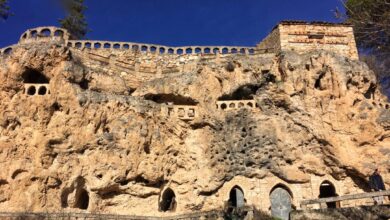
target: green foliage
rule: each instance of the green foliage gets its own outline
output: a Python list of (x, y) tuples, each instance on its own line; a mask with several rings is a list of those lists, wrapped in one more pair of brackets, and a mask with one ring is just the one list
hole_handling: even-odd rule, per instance
[(65, 18), (60, 20), (61, 27), (67, 29), (74, 39), (82, 39), (87, 33), (89, 31), (88, 26), (84, 13), (87, 8), (84, 4), (84, 0), (62, 0), (62, 3), (65, 10), (67, 14)]
[[(344, 15), (337, 14), (339, 18), (353, 25), (357, 44), (360, 50), (364, 55), (361, 57), (376, 74), (380, 81), (384, 82), (386, 78), (390, 78), (390, 24), (390, 0), (344, 0), (344, 4), (346, 11)], [(386, 87), (390, 85), (383, 85)]]
[(8, 5), (8, 0), (0, 0), (0, 19), (5, 20), (10, 16), (10, 12), (9, 9), (10, 9)]

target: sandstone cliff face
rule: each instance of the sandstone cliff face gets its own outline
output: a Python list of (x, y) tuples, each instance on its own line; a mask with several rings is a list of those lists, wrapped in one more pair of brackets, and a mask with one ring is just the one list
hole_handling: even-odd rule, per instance
[[(288, 183), (308, 183), (311, 176), (329, 175), (339, 181), (351, 177), (359, 188), (366, 188), (364, 180), (374, 167), (381, 167), (388, 185), (390, 181), (387, 177), (390, 166), (390, 115), (389, 104), (379, 91), (375, 77), (365, 64), (326, 52), (317, 51), (302, 55), (293, 53), (245, 55), (161, 55), (118, 50), (117, 52), (72, 49), (55, 43), (37, 43), (16, 46), (11, 55), (0, 59), (0, 207), (1, 211), (77, 211), (82, 208), (90, 212), (144, 215), (161, 215), (158, 209), (162, 191), (168, 187), (174, 189), (178, 201), (176, 213), (222, 208), (223, 201), (216, 203), (219, 188), (235, 177), (241, 176), (255, 180), (275, 176)], [(31, 96), (24, 91), (26, 79), (40, 73), (49, 81), (50, 94)], [(183, 120), (171, 114), (164, 114), (168, 102), (180, 106), (192, 106), (195, 110), (193, 120)], [(243, 100), (254, 99), (256, 104), (250, 108), (221, 109), (216, 107), (217, 100)]]

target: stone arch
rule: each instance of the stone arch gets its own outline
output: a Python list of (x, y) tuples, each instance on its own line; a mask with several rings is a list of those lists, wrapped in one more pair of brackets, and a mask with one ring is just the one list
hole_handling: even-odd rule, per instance
[(192, 48), (186, 48), (186, 52), (185, 50), (186, 54), (192, 54), (193, 50)]
[(90, 42), (86, 42), (85, 44), (85, 48), (91, 48), (91, 44), (92, 45)]
[(101, 48), (101, 43), (94, 43), (94, 48), (97, 49)]
[(120, 49), (120, 44), (119, 43), (115, 43), (113, 46), (114, 49)]
[(164, 54), (166, 50), (164, 47), (160, 47), (159, 49), (159, 53), (162, 54)]
[(124, 49), (129, 49), (130, 47), (130, 45), (128, 44), (123, 44), (122, 47)]
[(232, 48), (231, 51), (232, 54), (234, 54), (238, 52), (237, 48)]
[(81, 48), (82, 47), (82, 43), (80, 42), (76, 42), (75, 45), (76, 48)]
[(54, 33), (54, 36), (59, 37), (63, 37), (64, 35), (64, 31), (60, 30), (56, 30)]
[(222, 49), (222, 54), (228, 54), (229, 51), (228, 48), (226, 48), (226, 47)]
[(27, 69), (22, 75), (23, 81), (24, 83), (39, 84), (48, 84), (49, 82), (49, 80), (45, 75), (38, 71), (33, 69)]
[(221, 105), (221, 109), (224, 110), (227, 108), (227, 104), (226, 103), (222, 103)]
[[(333, 183), (327, 180), (325, 180), (320, 184), (319, 189), (319, 198), (325, 198), (338, 196), (337, 191), (336, 193), (336, 188)], [(340, 203), (339, 201), (337, 202), (330, 202), (326, 203), (326, 206), (329, 208), (338, 208), (340, 207)]]
[(42, 29), (40, 32), (40, 36), (45, 37), (50, 37), (51, 36), (51, 32), (50, 29), (44, 28), (46, 29)]
[(291, 191), (286, 185), (282, 184), (277, 184), (271, 189), (269, 197), (270, 198), (271, 208), (271, 214), (272, 216), (278, 218), (276, 219), (288, 220), (289, 218), (289, 214), (292, 209), (292, 201), (293, 195)]
[(34, 96), (36, 93), (36, 87), (34, 85), (30, 85), (27, 89), (26, 94), (30, 96)]
[(39, 85), (38, 94), (38, 95), (42, 95), (40, 96), (45, 95), (48, 93), (46, 86), (41, 85), (40, 87)]
[(109, 43), (104, 43), (103, 47), (107, 49), (111, 48), (111, 44)]
[(210, 48), (204, 48), (204, 52), (205, 54), (209, 54), (211, 50)]
[(173, 211), (175, 210), (177, 205), (176, 198), (174, 191), (170, 188), (168, 186), (163, 192), (161, 196), (161, 200), (159, 204), (159, 210), (164, 212), (169, 211)]
[(236, 107), (235, 103), (230, 103), (229, 106), (229, 108), (235, 108)]
[(173, 48), (169, 48), (168, 50), (168, 54), (174, 54), (174, 49)]
[(148, 51), (148, 47), (146, 45), (142, 45), (141, 47), (141, 51), (145, 52)]
[(245, 48), (241, 48), (240, 51), (241, 54), (246, 54), (246, 49)]
[(195, 47), (195, 52), (196, 54), (200, 54), (202, 51), (202, 49), (198, 47), (196, 49)]
[(36, 38), (38, 35), (38, 31), (36, 30), (32, 30), (30, 34), (32, 38)]
[(13, 49), (11, 48), (13, 47), (8, 47), (10, 48), (6, 48), (3, 53), (6, 55), (12, 54), (11, 53)]
[(229, 194), (228, 207), (231, 208), (240, 208), (244, 207), (245, 203), (245, 201), (244, 192), (240, 186), (236, 185), (230, 190)]
[(254, 54), (255, 52), (256, 51), (252, 48), (250, 49), (249, 50), (249, 54)]
[(176, 53), (179, 54), (183, 54), (183, 49), (177, 49)]
[(221, 53), (220, 52), (219, 48), (214, 48), (213, 51), (214, 55), (215, 54)]
[(151, 46), (150, 48), (150, 52), (155, 53), (157, 51), (157, 47), (155, 46)]

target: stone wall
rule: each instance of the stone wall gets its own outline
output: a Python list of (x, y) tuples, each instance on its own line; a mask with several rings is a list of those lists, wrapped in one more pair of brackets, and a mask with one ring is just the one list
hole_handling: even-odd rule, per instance
[(280, 22), (266, 38), (257, 45), (257, 48), (261, 49), (266, 48), (275, 48), (275, 51), (286, 50), (291, 50), (303, 53), (313, 50), (324, 50), (331, 51), (337, 54), (355, 59), (358, 59), (358, 53), (352, 27), (350, 25), (342, 24), (314, 23), (298, 22)]

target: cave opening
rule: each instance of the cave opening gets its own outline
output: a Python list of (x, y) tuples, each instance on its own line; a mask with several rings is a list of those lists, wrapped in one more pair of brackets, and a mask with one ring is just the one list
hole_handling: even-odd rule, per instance
[[(320, 191), (319, 198), (325, 198), (338, 196), (336, 192), (335, 186), (330, 182), (328, 181), (323, 181), (320, 186)], [(326, 204), (328, 208), (339, 208), (340, 206), (339, 202), (328, 202)]]
[(80, 189), (76, 194), (75, 204), (74, 207), (77, 208), (85, 210), (88, 209), (89, 203), (89, 197), (88, 192), (84, 189)]
[(229, 199), (228, 201), (229, 207), (236, 208), (240, 208), (244, 206), (245, 202), (244, 193), (240, 186), (234, 186), (231, 190), (229, 194)]
[(198, 102), (191, 98), (178, 95), (170, 94), (149, 94), (144, 96), (145, 99), (148, 100), (161, 104), (164, 103), (171, 103), (175, 105), (196, 105), (197, 103)]
[(255, 84), (247, 84), (241, 86), (231, 93), (230, 94), (226, 94), (222, 96), (218, 99), (219, 101), (236, 100), (250, 100), (254, 98), (254, 95), (256, 95), (257, 90), (260, 89), (261, 85)]
[(22, 75), (23, 81), (24, 83), (39, 84), (47, 84), (49, 83), (49, 79), (42, 73), (36, 70), (31, 69), (27, 69)]
[(176, 197), (174, 192), (172, 189), (168, 188), (163, 192), (162, 197), (162, 199), (160, 203), (160, 211), (166, 212), (167, 211), (174, 211), (177, 205), (176, 201)]

